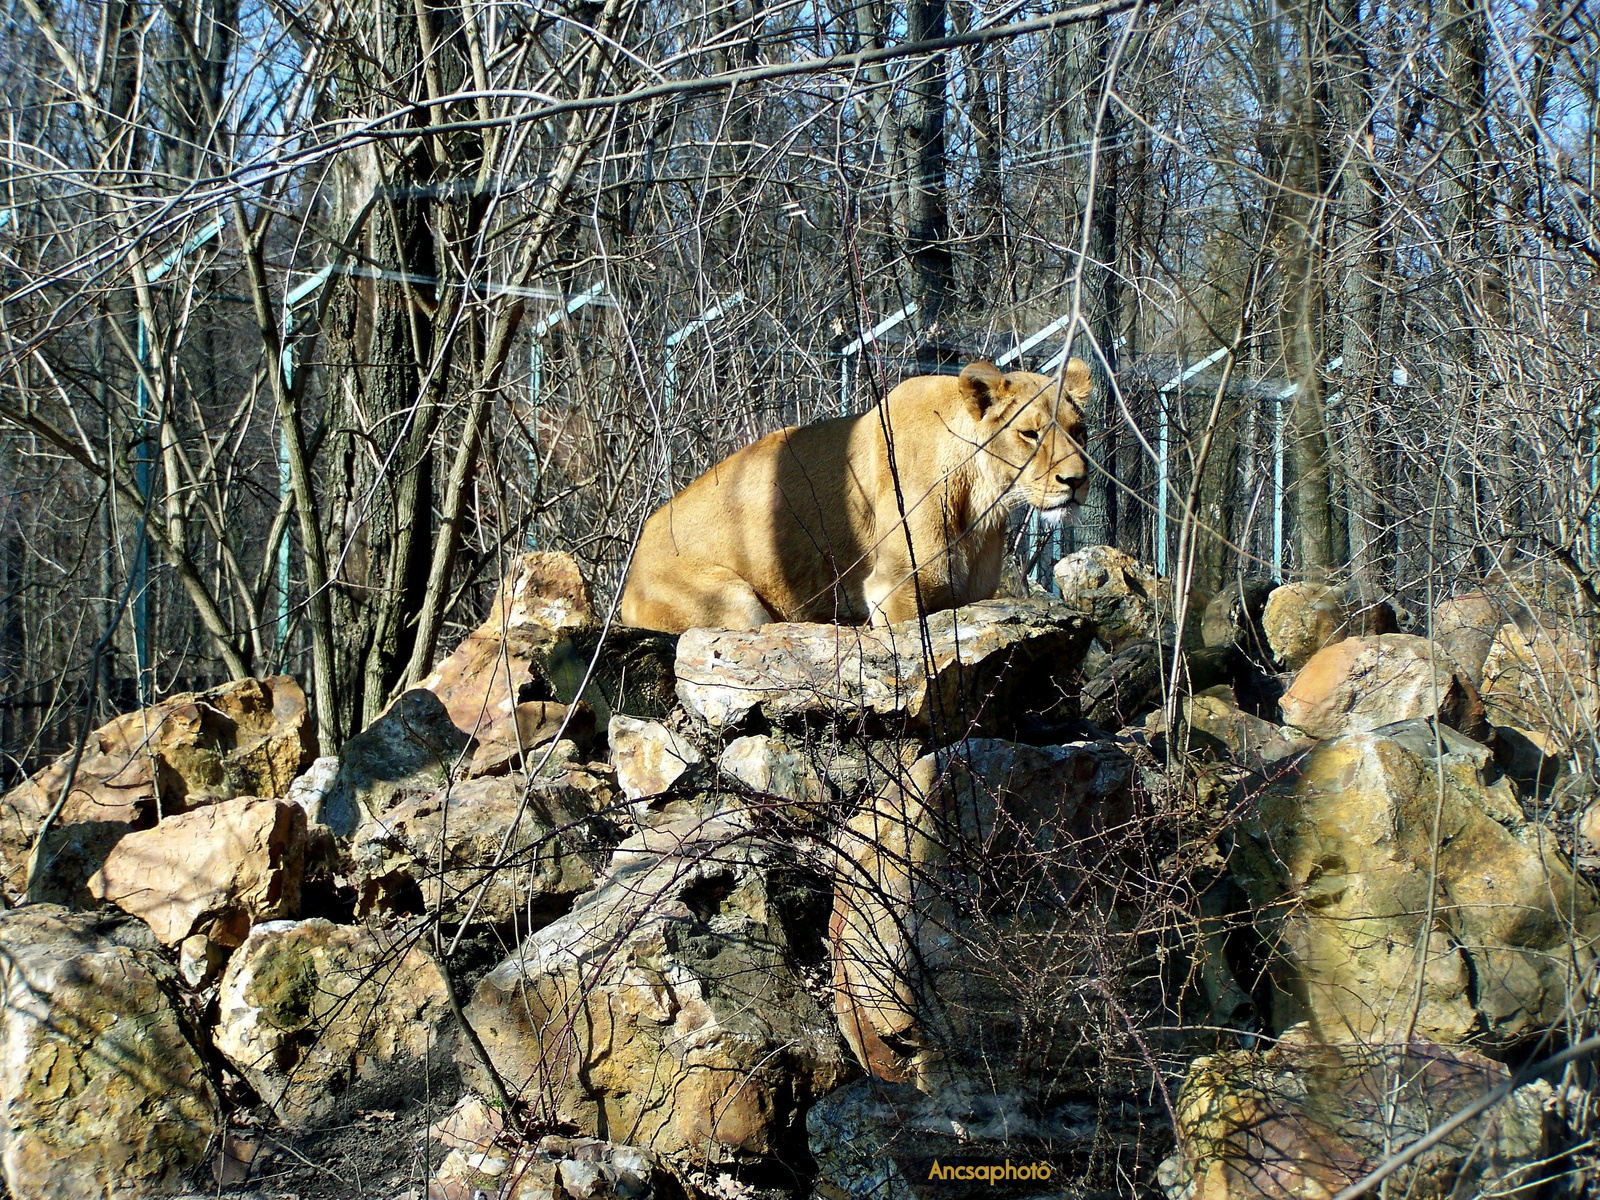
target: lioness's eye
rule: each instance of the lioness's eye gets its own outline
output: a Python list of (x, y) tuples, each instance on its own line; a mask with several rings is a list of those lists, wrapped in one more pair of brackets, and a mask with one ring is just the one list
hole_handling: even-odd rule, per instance
[(1024, 429), (1019, 431), (1020, 434), (1024, 439), (1035, 442), (1039, 440), (1039, 431), (1035, 429)]

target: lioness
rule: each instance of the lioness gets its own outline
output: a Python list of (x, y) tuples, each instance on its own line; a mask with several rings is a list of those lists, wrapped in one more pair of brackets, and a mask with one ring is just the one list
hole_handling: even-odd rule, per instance
[(1073, 357), (1059, 379), (1022, 371), (1003, 374), (989, 362), (970, 362), (958, 377), (928, 376), (906, 380), (866, 414), (777, 431), (742, 449), (705, 473), (652, 515), (642, 530), (620, 604), (625, 624), (676, 633), (692, 627), (753, 628), (776, 620), (892, 623), (916, 616), (919, 604), (933, 612), (993, 596), (999, 583), (1008, 511), (1026, 502), (1052, 521), (1059, 521), (1086, 494), (1085, 428), (1079, 405), (1091, 390), (1086, 363)]

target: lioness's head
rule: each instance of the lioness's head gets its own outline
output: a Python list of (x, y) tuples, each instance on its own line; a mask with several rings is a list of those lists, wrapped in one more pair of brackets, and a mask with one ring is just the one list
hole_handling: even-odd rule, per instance
[(1088, 397), (1091, 385), (1089, 369), (1083, 359), (1071, 358), (1058, 378), (1020, 371), (1003, 374), (989, 362), (972, 362), (963, 369), (958, 382), (979, 428), (979, 450), (974, 463), (996, 501), (1018, 496), (1049, 519), (1060, 520), (1087, 497), (1088, 466), (1084, 450), (1087, 435), (1080, 404)]

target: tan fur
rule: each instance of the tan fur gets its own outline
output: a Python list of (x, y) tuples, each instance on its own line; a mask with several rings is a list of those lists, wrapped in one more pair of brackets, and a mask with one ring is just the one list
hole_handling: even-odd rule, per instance
[(621, 614), (625, 624), (679, 633), (690, 627), (751, 628), (776, 620), (890, 623), (917, 615), (917, 589), (927, 612), (991, 597), (998, 586), (1008, 510), (1028, 503), (1059, 518), (1086, 495), (1088, 473), (1080, 406), (1091, 388), (1088, 367), (1072, 358), (1060, 380), (1025, 371), (1003, 375), (989, 363), (970, 363), (960, 377), (930, 376), (907, 379), (867, 414), (778, 431), (737, 452), (697, 479), (649, 518), (642, 532), (622, 595)]

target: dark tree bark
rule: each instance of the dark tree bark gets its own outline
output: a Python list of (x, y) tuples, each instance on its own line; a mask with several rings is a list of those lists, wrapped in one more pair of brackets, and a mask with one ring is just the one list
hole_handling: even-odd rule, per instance
[[(946, 196), (946, 55), (937, 53), (919, 62), (912, 74), (901, 129), (901, 146), (906, 182), (903, 233), (912, 276), (911, 291), (919, 306), (920, 321), (926, 328), (937, 324), (953, 291), (954, 270)], [(944, 37), (946, 30), (945, 0), (911, 0), (907, 7), (907, 38), (912, 41)]]
[(1122, 296), (1118, 231), (1118, 181), (1121, 156), (1119, 110), (1106, 96), (1112, 82), (1114, 38), (1105, 18), (1100, 16), (1090, 26), (1097, 80), (1085, 99), (1090, 106), (1086, 116), (1091, 131), (1098, 127), (1096, 175), (1088, 241), (1090, 326), (1100, 351), (1089, 358), (1096, 377), (1096, 411), (1089, 415), (1099, 445), (1094, 456), (1100, 468), (1093, 485), (1098, 503), (1090, 506), (1097, 528), (1086, 532), (1102, 542), (1114, 541), (1118, 517), (1118, 418), (1110, 383), (1118, 370)]

